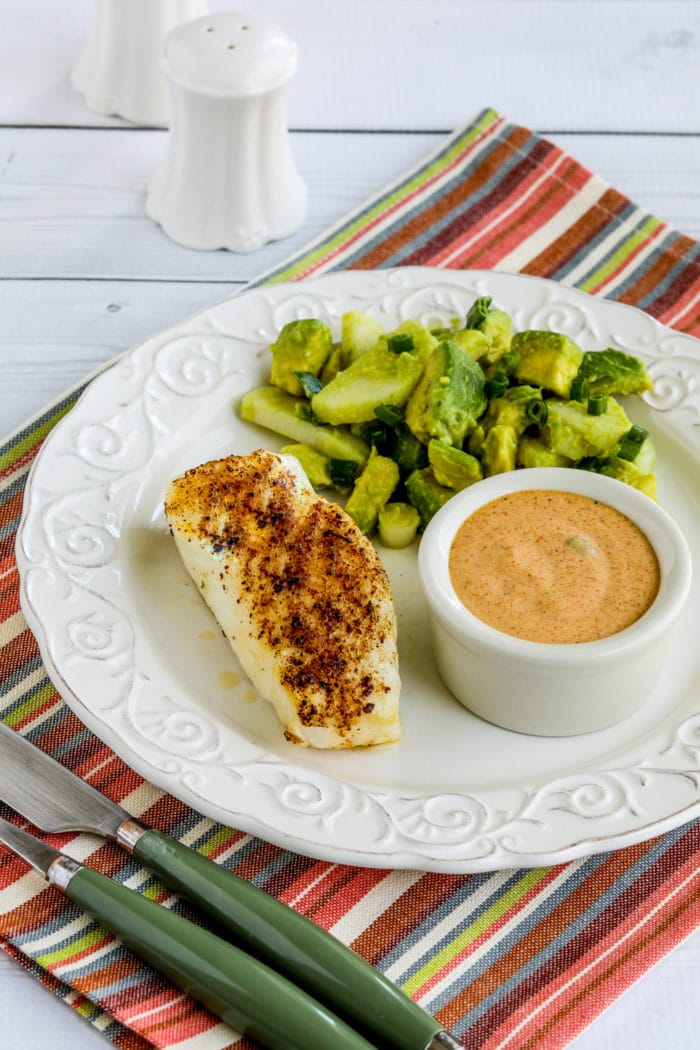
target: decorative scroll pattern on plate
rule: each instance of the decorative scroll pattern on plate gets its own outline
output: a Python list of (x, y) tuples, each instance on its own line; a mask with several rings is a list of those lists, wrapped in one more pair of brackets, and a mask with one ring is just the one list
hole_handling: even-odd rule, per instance
[[(564, 332), (586, 348), (619, 347), (644, 358), (656, 382), (645, 402), (670, 449), (685, 449), (696, 473), (674, 483), (700, 492), (700, 355), (696, 341), (663, 328), (643, 313), (541, 279), (490, 273), (409, 269), (333, 274), (308, 282), (257, 289), (221, 303), (137, 348), (96, 379), (43, 446), (28, 484), (18, 550), (25, 616), (40, 642), (47, 669), (77, 715), (141, 774), (206, 814), (302, 852), (354, 863), (458, 872), (552, 863), (648, 837), (700, 813), (700, 674), (693, 655), (671, 675), (657, 717), (616, 736), (598, 766), (592, 746), (562, 742), (561, 761), (542, 752), (542, 772), (537, 771), (537, 743), (493, 729), (493, 772), (474, 783), (453, 756), (437, 790), (414, 787), (406, 770), (436, 766), (447, 740), (433, 739), (425, 706), (439, 701), (457, 735), (464, 734), (464, 766), (470, 766), (470, 735), (481, 731), (433, 678), (403, 714), (421, 721), (417, 735), (407, 723), (395, 779), (370, 775), (366, 756), (315, 756), (280, 743), (265, 703), (256, 700), (231, 655), (218, 685), (214, 677), (221, 656), (208, 615), (174, 566), (159, 509), (167, 478), (204, 458), (257, 447), (265, 437), (236, 418), (231, 406), (237, 397), (266, 378), (267, 347), (285, 321), (311, 315), (326, 319), (337, 332), (343, 311), (356, 308), (375, 315), (388, 329), (406, 317), (440, 325), (465, 314), (476, 296), (489, 295), (512, 314), (516, 328), (549, 328)], [(394, 564), (397, 607), (416, 601), (414, 552), (407, 551)], [(401, 653), (406, 692), (422, 680), (409, 652)], [(534, 771), (508, 775), (524, 746), (534, 751)], [(687, 538), (698, 548), (698, 526)]]

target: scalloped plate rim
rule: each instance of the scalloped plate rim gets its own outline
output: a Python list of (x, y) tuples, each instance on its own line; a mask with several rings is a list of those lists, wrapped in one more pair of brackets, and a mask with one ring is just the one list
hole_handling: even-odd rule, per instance
[[(676, 827), (700, 814), (700, 799), (651, 821), (648, 825), (612, 833), (599, 833), (581, 837), (562, 848), (509, 850), (477, 857), (458, 856), (453, 848), (447, 851), (434, 848), (428, 838), (410, 848), (373, 845), (361, 842), (350, 844), (316, 842), (297, 834), (290, 834), (282, 825), (223, 808), (191, 791), (128, 747), (118, 729), (101, 719), (87, 697), (76, 695), (53, 660), (50, 646), (51, 628), (42, 612), (34, 608), (27, 591), (27, 582), (33, 568), (24, 546), (31, 538), (35, 481), (59, 447), (67, 427), (89, 406), (109, 368), (109, 364), (92, 379), (69, 414), (56, 425), (36, 457), (26, 486), (24, 506), (17, 536), (17, 561), (20, 574), (21, 608), (37, 640), (47, 671), (69, 705), (96, 734), (142, 776), (213, 819), (263, 837), (283, 847), (324, 860), (392, 868), (416, 868), (441, 872), (462, 873), (562, 863), (593, 853), (641, 842)], [(161, 340), (178, 336), (191, 322), (206, 319), (245, 301), (250, 296), (289, 297), (338, 285), (373, 282), (393, 293), (392, 280), (417, 282), (411, 291), (442, 283), (459, 288), (466, 279), (516, 288), (526, 282), (532, 287), (548, 289), (566, 303), (586, 306), (595, 313), (642, 318), (659, 339), (671, 337), (692, 354), (698, 355), (698, 340), (665, 327), (633, 306), (594, 298), (581, 291), (533, 276), (500, 273), (496, 271), (456, 271), (414, 267), (373, 271), (339, 271), (292, 283), (254, 286), (223, 299), (143, 343), (110, 364), (126, 361)], [(308, 781), (308, 772), (300, 765), (301, 783)], [(287, 768), (293, 776), (298, 768), (292, 765)], [(353, 791), (359, 790), (353, 785), (343, 785)], [(380, 798), (382, 792), (368, 792)]]

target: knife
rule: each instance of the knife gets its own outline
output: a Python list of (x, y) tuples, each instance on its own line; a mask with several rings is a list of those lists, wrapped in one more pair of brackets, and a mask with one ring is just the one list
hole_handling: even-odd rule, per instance
[(23, 830), (0, 818), (0, 842), (9, 847), (70, 899), (160, 972), (237, 1030), (273, 1050), (326, 1050), (340, 1046), (346, 1050), (372, 1050), (371, 1044), (315, 1000), (268, 967), (222, 939), (88, 867), (83, 866)]
[(395, 1050), (460, 1050), (461, 1044), (399, 988), (347, 946), (300, 913), (226, 869), (154, 829), (150, 829), (0, 721), (0, 798), (44, 832), (89, 831), (114, 840), (170, 887), (209, 915), (239, 946), (318, 1000), (370, 1039)]

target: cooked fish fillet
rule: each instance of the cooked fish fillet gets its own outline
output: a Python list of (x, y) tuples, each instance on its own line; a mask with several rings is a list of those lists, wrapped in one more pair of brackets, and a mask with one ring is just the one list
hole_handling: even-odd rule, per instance
[(170, 484), (165, 500), (165, 515), (183, 561), (259, 694), (273, 703), (288, 739), (301, 745), (327, 749), (374, 745), (394, 741), (400, 736), (398, 659), (394, 608), (388, 577), (372, 545), (342, 508), (316, 495), (295, 458), (258, 450), (247, 456), (233, 456), (193, 468)]

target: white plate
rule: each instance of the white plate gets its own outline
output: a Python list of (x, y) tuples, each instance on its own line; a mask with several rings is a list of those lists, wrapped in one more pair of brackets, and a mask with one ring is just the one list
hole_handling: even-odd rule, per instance
[(340, 273), (301, 283), (256, 289), (221, 303), (135, 349), (92, 383), (73, 410), (53, 431), (36, 461), (27, 490), (18, 548), (23, 608), (50, 675), (77, 715), (139, 773), (205, 814), (299, 852), (339, 862), (455, 873), (549, 864), (643, 840), (700, 814), (700, 648), (697, 643), (700, 587), (695, 583), (684, 623), (658, 690), (634, 717), (617, 727), (583, 737), (548, 739), (511, 734), (470, 716), (443, 687), (434, 668), (416, 571), (416, 549), (381, 553), (393, 583), (399, 621), (403, 738), (397, 746), (334, 754), (301, 749), (285, 741), (271, 706), (254, 694), (178, 560), (161, 509), (164, 486), (178, 472), (208, 459), (281, 444), (272, 435), (240, 421), (234, 408), (242, 393), (265, 380), (269, 366), (268, 344), (285, 321), (310, 314), (328, 320), (337, 333), (341, 314), (353, 307), (373, 314), (388, 327), (409, 316), (432, 322), (463, 316), (476, 296), (487, 294), (512, 314), (516, 328), (548, 328), (565, 332), (588, 349), (613, 345), (645, 358), (656, 381), (654, 394), (627, 406), (633, 419), (651, 430), (657, 447), (660, 500), (681, 525), (700, 566), (700, 343), (662, 327), (641, 312), (538, 279), (497, 273), (407, 269)]

